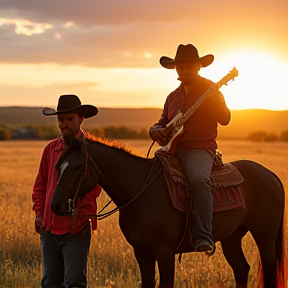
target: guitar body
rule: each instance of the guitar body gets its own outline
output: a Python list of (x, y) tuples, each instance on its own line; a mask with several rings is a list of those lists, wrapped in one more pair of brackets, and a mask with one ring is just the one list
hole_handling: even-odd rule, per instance
[[(174, 151), (176, 147), (176, 145), (180, 139), (181, 138), (180, 136), (183, 132), (183, 124), (182, 122), (183, 114), (180, 110), (174, 117), (166, 126), (167, 127), (171, 126), (172, 124), (174, 127), (174, 133), (172, 137), (166, 145), (161, 148), (159, 148), (163, 151), (165, 151), (173, 154)], [(172, 145), (173, 144), (175, 145)]]
[(159, 148), (163, 151), (170, 152), (168, 153), (174, 154), (175, 149), (177, 144), (183, 135), (184, 130), (183, 129), (183, 124), (179, 129), (172, 137), (166, 145), (161, 148)]
[(237, 76), (238, 76), (238, 70), (234, 67), (231, 71), (218, 82), (217, 83), (212, 85), (200, 98), (193, 106), (188, 109), (188, 110), (184, 115), (180, 110), (176, 115), (166, 126), (167, 127), (171, 126), (172, 124), (174, 127), (174, 133), (173, 135), (167, 144), (161, 148), (159, 148), (163, 151), (169, 152), (169, 153), (173, 154), (177, 145), (177, 144), (183, 135), (181, 135), (185, 132), (183, 130), (183, 126), (185, 122), (201, 105), (207, 97), (210, 92), (214, 88), (220, 89), (223, 85), (227, 85), (227, 82)]

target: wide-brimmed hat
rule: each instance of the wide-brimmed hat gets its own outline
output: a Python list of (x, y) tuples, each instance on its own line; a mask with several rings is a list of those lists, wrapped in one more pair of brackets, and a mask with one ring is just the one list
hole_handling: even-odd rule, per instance
[(166, 56), (162, 56), (160, 59), (160, 64), (165, 68), (169, 69), (173, 69), (175, 68), (175, 64), (179, 62), (192, 62), (196, 61), (200, 63), (202, 67), (206, 67), (210, 65), (214, 60), (214, 56), (210, 54), (207, 55), (202, 57), (199, 57), (198, 50), (191, 44), (186, 45), (180, 44), (177, 49), (176, 55), (174, 59), (170, 58)]
[(42, 111), (42, 113), (46, 116), (56, 115), (66, 113), (79, 113), (85, 117), (83, 118), (89, 118), (94, 116), (98, 113), (98, 109), (95, 106), (86, 104), (82, 105), (80, 99), (75, 95), (61, 95), (59, 98), (58, 103), (57, 110), (56, 110), (52, 108), (45, 107)]

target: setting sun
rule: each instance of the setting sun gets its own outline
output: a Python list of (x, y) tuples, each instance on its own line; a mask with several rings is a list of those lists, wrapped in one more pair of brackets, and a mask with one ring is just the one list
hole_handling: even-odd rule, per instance
[(235, 66), (239, 72), (239, 76), (232, 82), (221, 88), (229, 108), (233, 110), (247, 109), (288, 110), (288, 91), (287, 78), (288, 74), (287, 31), (288, 20), (287, 15), (288, 1), (226, 1), (170, 1), (168, 6), (164, 0), (154, 1), (137, 1), (137, 5), (131, 0), (127, 0), (127, 5), (121, 5), (120, 1), (112, 0), (113, 12), (105, 1), (85, 1), (85, 6), (74, 0), (70, 0), (67, 9), (62, 9), (63, 1), (51, 6), (47, 1), (37, 1), (37, 7), (33, 4), (23, 7), (23, 1), (6, 1), (0, 13), (0, 27), (2, 36), (0, 59), (1, 87), (0, 106), (54, 106), (60, 94), (72, 94), (80, 95), (83, 102), (95, 104), (100, 107), (123, 108), (163, 108), (166, 97), (180, 84), (175, 70), (165, 69), (158, 62), (162, 56), (174, 57), (178, 45), (191, 43), (197, 47), (200, 57), (211, 53), (216, 57), (213, 64), (200, 70), (200, 75), (216, 82), (225, 76)]
[[(1, 98), (0, 105), (25, 105), (29, 104), (44, 106), (53, 105), (60, 94), (73, 92), (82, 96), (84, 102), (97, 102), (97, 106), (108, 107), (153, 107), (162, 108), (165, 99), (171, 91), (177, 88), (180, 83), (177, 79), (176, 71), (160, 67), (154, 68), (98, 68), (73, 65), (65, 66), (54, 64), (31, 64), (29, 65), (2, 65), (2, 91), (8, 96)], [(287, 84), (288, 64), (260, 51), (258, 52), (240, 51), (218, 61), (216, 56), (213, 64), (200, 70), (200, 75), (216, 82), (225, 76), (235, 66), (240, 74), (232, 81), (228, 82), (228, 86), (223, 86), (220, 90), (224, 95), (229, 109), (249, 109), (253, 108), (273, 110), (288, 110), (288, 88)], [(19, 98), (17, 91), (21, 88), (23, 97)], [(43, 96), (41, 98), (37, 97), (38, 94)]]
[(201, 75), (209, 78), (217, 82), (235, 66), (240, 73), (233, 83), (232, 80), (229, 84), (221, 89), (225, 96), (228, 106), (232, 109), (238, 109), (255, 108), (277, 110), (285, 110), (288, 106), (288, 92), (287, 85), (288, 65), (269, 55), (259, 52), (241, 51), (227, 56), (227, 58), (220, 62), (216, 63), (210, 67), (201, 70)]

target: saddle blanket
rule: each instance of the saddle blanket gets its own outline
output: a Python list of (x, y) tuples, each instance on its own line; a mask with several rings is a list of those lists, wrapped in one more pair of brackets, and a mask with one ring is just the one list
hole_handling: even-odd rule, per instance
[[(214, 165), (210, 177), (210, 184), (213, 197), (213, 212), (216, 212), (234, 209), (240, 207), (245, 208), (245, 203), (242, 191), (239, 185), (245, 181), (235, 166), (229, 163), (225, 163), (220, 165)], [(186, 197), (189, 185), (185, 176), (179, 159), (166, 151), (159, 150), (155, 152), (155, 157), (159, 159), (162, 164), (165, 177), (169, 191), (171, 199), (175, 208), (183, 212), (186, 212)]]

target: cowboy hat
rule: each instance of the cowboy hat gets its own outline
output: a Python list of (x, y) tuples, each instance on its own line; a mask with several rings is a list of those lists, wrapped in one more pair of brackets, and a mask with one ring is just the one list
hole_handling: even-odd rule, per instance
[(180, 44), (177, 49), (176, 55), (174, 59), (170, 58), (166, 56), (162, 56), (160, 59), (160, 64), (165, 68), (170, 69), (174, 69), (177, 62), (192, 62), (196, 61), (200, 62), (201, 66), (204, 67), (209, 66), (214, 60), (214, 56), (210, 54), (207, 55), (202, 57), (199, 57), (198, 50), (191, 44), (186, 45)]
[(45, 107), (42, 111), (42, 113), (46, 116), (56, 115), (66, 113), (79, 113), (85, 117), (83, 118), (89, 118), (96, 115), (98, 113), (98, 109), (95, 106), (91, 105), (81, 105), (81, 102), (79, 98), (75, 95), (61, 95), (59, 98), (58, 103), (57, 110), (56, 110), (52, 108)]

